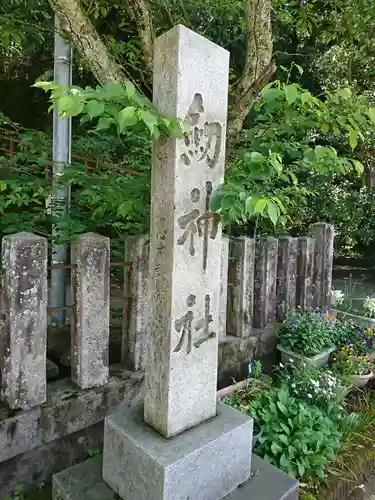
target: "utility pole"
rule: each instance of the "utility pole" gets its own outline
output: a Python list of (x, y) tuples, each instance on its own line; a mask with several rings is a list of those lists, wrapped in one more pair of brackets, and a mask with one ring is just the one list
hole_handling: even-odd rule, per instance
[[(52, 202), (52, 215), (55, 217), (63, 216), (68, 213), (70, 206), (70, 186), (60, 186), (59, 180), (63, 174), (66, 166), (71, 163), (71, 118), (62, 118), (59, 114), (59, 109), (55, 106), (53, 118), (53, 179)], [(72, 47), (66, 40), (62, 38), (59, 18), (55, 15), (54, 61), (54, 83), (64, 86), (70, 86), (72, 83)], [(50, 297), (51, 307), (62, 308), (66, 306), (67, 269), (52, 269), (51, 274), (51, 292)], [(52, 266), (62, 266), (68, 263), (68, 244), (52, 244)], [(64, 325), (66, 320), (66, 310), (53, 312), (52, 317), (52, 323), (58, 325)], [(56, 227), (53, 227), (53, 236), (59, 235)]]

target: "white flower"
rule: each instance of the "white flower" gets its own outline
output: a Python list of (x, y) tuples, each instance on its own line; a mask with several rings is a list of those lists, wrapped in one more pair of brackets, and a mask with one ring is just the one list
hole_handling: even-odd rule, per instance
[(309, 392), (307, 395), (311, 400), (312, 396)]
[(282, 369), (284, 366), (281, 362), (279, 365)]
[(363, 308), (367, 310), (369, 313), (374, 314), (375, 312), (375, 298), (371, 297), (366, 297), (366, 298), (363, 303)]
[(289, 361), (290, 363), (294, 363), (294, 360), (291, 358), (289, 358)]
[(332, 289), (331, 294), (337, 304), (341, 304), (343, 303), (345, 299), (345, 295), (343, 291), (341, 290), (333, 290)]
[(294, 383), (292, 383), (291, 386), (293, 389), (296, 388), (296, 384)]

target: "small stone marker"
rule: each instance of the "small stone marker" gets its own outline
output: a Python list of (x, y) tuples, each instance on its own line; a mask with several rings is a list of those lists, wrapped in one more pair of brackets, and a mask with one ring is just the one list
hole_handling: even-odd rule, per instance
[(109, 321), (110, 279), (109, 273), (110, 255), (110, 239), (93, 233), (81, 234), (73, 243), (71, 251), (72, 255), (71, 262), (77, 267), (72, 277), (73, 293), (76, 306), (74, 322), (75, 326), (72, 330), (71, 358), (72, 380), (80, 387), (84, 389), (103, 385), (108, 381)]
[(155, 143), (152, 184), (150, 263), (151, 311), (149, 356), (150, 360), (146, 373), (145, 394), (145, 421), (165, 437), (171, 437), (216, 415), (216, 401), (221, 253), (221, 228), (210, 215), (210, 199), (224, 178), (229, 53), (225, 50), (182, 26), (178, 26), (159, 38), (155, 44), (154, 103), (162, 113), (174, 117), (185, 117), (190, 125), (190, 133), (184, 139), (162, 138)]
[(47, 256), (48, 248), (46, 239), (30, 233), (18, 233), (2, 238), (2, 284), (0, 336), (1, 399), (14, 409), (29, 409), (46, 401), (46, 346), (47, 324)]

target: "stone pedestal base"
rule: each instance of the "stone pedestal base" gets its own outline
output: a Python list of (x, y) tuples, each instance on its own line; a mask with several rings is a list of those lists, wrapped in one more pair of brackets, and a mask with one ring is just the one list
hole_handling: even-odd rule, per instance
[[(101, 478), (102, 466), (102, 456), (96, 456), (55, 475), (53, 478), (53, 500), (115, 500), (119, 498), (104, 482)], [(249, 480), (227, 496), (225, 500), (298, 500), (299, 496), (299, 487), (298, 482), (275, 467), (266, 462), (255, 455), (252, 455), (252, 476)]]
[(143, 408), (131, 409), (124, 409), (115, 415), (106, 418), (104, 435), (103, 480), (124, 500), (217, 500), (222, 499), (251, 477), (251, 448), (253, 423), (251, 418), (223, 404), (219, 404), (217, 416), (211, 420), (170, 439), (165, 439), (143, 421)]

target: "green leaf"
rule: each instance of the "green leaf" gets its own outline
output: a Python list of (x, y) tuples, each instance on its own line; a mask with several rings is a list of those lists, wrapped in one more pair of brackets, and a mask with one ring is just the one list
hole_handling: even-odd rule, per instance
[(362, 163), (360, 161), (353, 159), (351, 160), (357, 173), (359, 176), (363, 175), (364, 171), (364, 167)]
[(373, 107), (372, 107), (368, 109), (367, 114), (370, 119), (375, 126), (375, 108)]
[(125, 128), (131, 127), (133, 126), (139, 121), (136, 108), (132, 106), (130, 106), (121, 110), (118, 115), (117, 120), (118, 125), (119, 129), (119, 133), (122, 133)]
[(307, 102), (311, 101), (312, 96), (310, 92), (305, 92), (301, 94), (301, 100), (303, 107)]
[(158, 124), (158, 120), (157, 116), (149, 111), (142, 111), (141, 114), (141, 118), (147, 127), (150, 131), (151, 135), (153, 135), (155, 130), (156, 127), (157, 129)]
[(286, 445), (288, 445), (288, 438), (287, 436), (283, 434), (279, 434), (278, 437), (278, 439)]
[(219, 211), (221, 208), (222, 200), (223, 196), (219, 186), (219, 188), (214, 191), (211, 197), (210, 204), (210, 210), (214, 212)]
[(349, 144), (352, 150), (353, 150), (357, 147), (358, 141), (358, 135), (357, 131), (352, 128), (350, 128), (349, 131)]
[(298, 89), (296, 85), (294, 84), (289, 85), (285, 86), (284, 90), (286, 98), (287, 101), (290, 106), (292, 104), (297, 100), (298, 96)]
[(100, 102), (96, 100), (91, 100), (86, 104), (87, 113), (90, 119), (91, 120), (96, 117), (103, 115), (105, 108), (104, 102)]
[(303, 476), (305, 473), (305, 466), (301, 462), (297, 460), (297, 463), (298, 473), (300, 477), (304, 477)]
[(273, 201), (269, 201), (268, 204), (267, 210), (268, 214), (269, 217), (274, 226), (276, 226), (278, 220), (279, 214), (279, 212), (278, 208)]
[(304, 72), (303, 68), (299, 65), (295, 63), (294, 62), (294, 67), (296, 67), (300, 74), (301, 76)]
[(273, 454), (273, 455), (277, 456), (278, 455), (282, 452), (282, 447), (276, 443), (274, 441), (271, 445), (271, 450)]
[(280, 462), (280, 467), (285, 470), (285, 469), (287, 470), (290, 465), (290, 462), (284, 453), (283, 453), (280, 459), (279, 464)]
[(135, 96), (136, 92), (136, 89), (134, 85), (131, 81), (127, 81), (125, 85), (126, 89), (126, 92), (129, 99), (131, 99)]
[(97, 127), (96, 125), (96, 130), (105, 130), (109, 128), (113, 123), (113, 120), (109, 118), (103, 117), (101, 117), (98, 122)]
[(104, 86), (104, 90), (107, 97), (107, 98), (111, 99), (115, 99), (120, 97), (124, 97), (126, 93), (126, 89), (125, 89), (118, 83), (109, 83)]
[(267, 198), (259, 198), (256, 202), (253, 208), (253, 212), (256, 213), (263, 213), (265, 208), (266, 208), (268, 202)]

